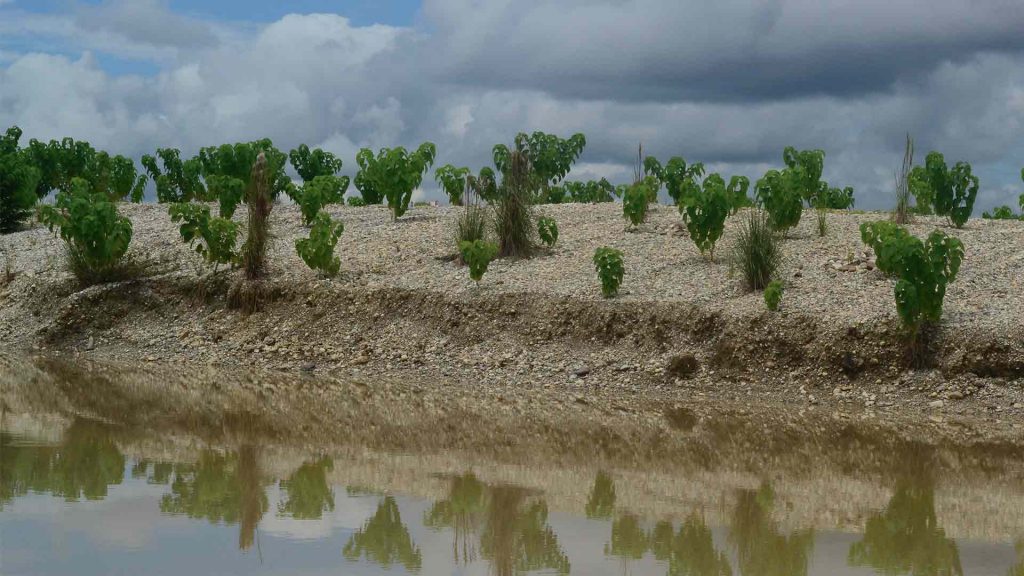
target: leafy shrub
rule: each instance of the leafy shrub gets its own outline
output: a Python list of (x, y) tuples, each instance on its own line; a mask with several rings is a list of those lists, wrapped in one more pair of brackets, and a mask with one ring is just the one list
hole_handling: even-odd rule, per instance
[(839, 187), (825, 187), (823, 192), (822, 203), (826, 209), (843, 210), (848, 209), (853, 207), (855, 203), (854, 194), (854, 189), (851, 187), (837, 188)]
[(463, 260), (469, 267), (470, 277), (478, 284), (487, 270), (490, 263), (498, 254), (498, 247), (494, 243), (479, 239), (472, 241), (464, 241), (460, 243), (460, 254)]
[(602, 285), (602, 293), (607, 299), (616, 296), (623, 279), (625, 270), (624, 271), (623, 255), (621, 251), (608, 247), (600, 247), (595, 252), (593, 259), (598, 275)]
[(207, 190), (208, 199), (217, 199), (220, 204), (219, 215), (224, 218), (231, 218), (237, 206), (242, 202), (249, 202), (248, 194), (254, 187), (252, 180), (257, 159), (263, 153), (264, 163), (260, 176), (266, 180), (265, 185), (268, 203), (293, 187), (285, 172), (287, 155), (273, 147), (273, 142), (267, 138), (253, 142), (229, 144), (201, 149), (198, 158)]
[(746, 288), (750, 290), (763, 290), (774, 278), (782, 259), (782, 248), (780, 239), (776, 235), (769, 215), (760, 210), (751, 210), (739, 230), (736, 243), (733, 249), (733, 266), (740, 271)]
[(781, 282), (777, 280), (774, 280), (768, 284), (764, 292), (764, 298), (767, 308), (771, 311), (777, 311), (783, 295), (783, 286)]
[(979, 185), (979, 179), (972, 174), (970, 164), (965, 162), (959, 162), (951, 169), (947, 168), (943, 155), (933, 151), (927, 155), (924, 170), (924, 174), (927, 180), (927, 184), (934, 195), (934, 210), (937, 215), (947, 216), (953, 225), (960, 228), (966, 223), (973, 211), (973, 206), (977, 196)]
[(612, 202), (618, 195), (614, 186), (607, 179), (603, 178), (598, 181), (590, 181), (584, 182), (574, 181), (566, 182), (563, 187), (564, 192), (568, 194), (570, 200), (575, 203), (597, 203)]
[(526, 157), (530, 170), (524, 183), (533, 198), (543, 198), (548, 196), (547, 189), (561, 181), (568, 174), (574, 162), (579, 158), (586, 144), (586, 139), (583, 134), (577, 133), (566, 139), (550, 134), (536, 131), (530, 134), (520, 133), (515, 136), (513, 150), (502, 144), (494, 145), (492, 152), (495, 167), (503, 174), (509, 171), (513, 152), (517, 151)]
[(346, 204), (351, 207), (364, 207), (368, 205), (366, 201), (360, 196), (351, 196), (346, 199)]
[(731, 211), (730, 196), (724, 181), (716, 172), (704, 179), (703, 187), (692, 187), (679, 201), (678, 206), (690, 236), (702, 254), (708, 254), (713, 261), (715, 243), (723, 234), (725, 221)]
[(985, 219), (1004, 220), (1015, 220), (1019, 218), (1014, 212), (1012, 208), (1006, 205), (1002, 205), (994, 209), (991, 213), (987, 211), (983, 213), (982, 217)]
[(435, 172), (435, 180), (442, 188), (448, 197), (451, 204), (455, 206), (462, 206), (463, 196), (467, 185), (466, 178), (470, 175), (470, 171), (468, 167), (456, 167), (450, 164), (447, 164), (438, 168)]
[(471, 174), (466, 177), (467, 191), (471, 191), (479, 198), (489, 203), (497, 201), (497, 183), (494, 172), (490, 167), (485, 167), (480, 170), (479, 175), (475, 176)]
[(799, 188), (794, 185), (792, 172), (786, 171), (769, 170), (756, 184), (755, 192), (758, 203), (767, 213), (773, 228), (784, 233), (798, 224), (802, 213), (802, 197), (799, 192)]
[(911, 170), (908, 177), (908, 185), (910, 193), (914, 196), (915, 200), (914, 212), (923, 215), (929, 215), (933, 214), (933, 208), (935, 204), (935, 192), (931, 187), (925, 166), (914, 166)]
[(640, 182), (635, 184), (622, 187), (623, 201), (623, 214), (631, 226), (635, 227), (646, 221), (649, 204), (650, 187), (644, 182)]
[(454, 243), (456, 249), (460, 254), (459, 258), (461, 262), (461, 246), (463, 242), (472, 242), (485, 239), (488, 222), (488, 216), (486, 208), (480, 204), (479, 200), (472, 188), (470, 188), (465, 206), (456, 218)]
[(128, 199), (139, 203), (143, 197), (147, 177), (138, 174), (134, 162), (129, 158), (120, 155), (111, 157), (108, 153), (96, 150), (87, 142), (66, 138), (60, 141), (53, 140), (46, 144), (32, 139), (26, 151), (40, 173), (40, 178), (36, 189), (37, 197), (42, 198), (54, 190), (70, 192), (73, 186), (73, 179), (80, 178), (88, 183), (90, 192), (105, 195), (110, 201), (122, 201)]
[(750, 207), (754, 206), (754, 202), (746, 195), (749, 188), (750, 182), (748, 178), (744, 176), (732, 176), (726, 190), (728, 195), (731, 215), (735, 215), (740, 208)]
[(238, 258), (235, 249), (238, 233), (238, 224), (229, 219), (211, 216), (210, 208), (202, 204), (187, 202), (170, 204), (169, 213), (173, 223), (181, 223), (179, 229), (182, 239), (190, 245), (208, 264), (213, 264), (215, 268), (221, 264), (230, 264)]
[(698, 179), (704, 176), (705, 170), (702, 163), (696, 163), (688, 165), (682, 157), (672, 157), (663, 167), (656, 158), (648, 156), (643, 161), (643, 170), (646, 175), (653, 176), (663, 185), (674, 204), (678, 204), (684, 195), (697, 184)]
[(557, 223), (553, 218), (547, 217), (540, 217), (537, 224), (539, 237), (544, 244), (549, 247), (552, 247), (556, 244), (559, 234)]
[(8, 129), (3, 137), (0, 137), (0, 234), (15, 231), (30, 214), (37, 200), (36, 187), (41, 177), (40, 172), (32, 163), (29, 154), (17, 145), (23, 131), (16, 126)]
[(129, 219), (118, 214), (116, 206), (106, 195), (92, 191), (88, 181), (77, 177), (72, 180), (70, 192), (58, 192), (54, 205), (39, 206), (38, 219), (52, 231), (59, 228), (59, 234), (67, 245), (69, 262), (72, 271), (84, 285), (109, 281), (122, 276), (124, 272), (123, 261), (132, 237), (132, 225)]
[(308, 237), (295, 240), (296, 251), (303, 260), (311, 269), (316, 270), (329, 277), (335, 276), (340, 268), (340, 259), (334, 255), (335, 248), (340, 237), (344, 230), (343, 222), (333, 222), (330, 216), (324, 211), (316, 215)]
[(301, 187), (295, 187), (291, 189), (291, 195), (294, 201), (299, 205), (303, 218), (304, 224), (308, 226), (312, 224), (323, 207), (330, 204), (341, 204), (349, 183), (348, 177), (339, 177), (332, 175), (319, 175), (312, 180), (304, 183)]
[(890, 276), (898, 273), (898, 260), (902, 246), (910, 235), (905, 228), (889, 221), (863, 222), (860, 227), (862, 241), (873, 249), (876, 256), (876, 265), (879, 270)]
[[(202, 179), (202, 165), (198, 157), (182, 161), (178, 149), (157, 149), (156, 156), (146, 155), (142, 157), (141, 162), (156, 186), (158, 203), (177, 203), (194, 201), (210, 201), (214, 199), (208, 195)], [(157, 162), (158, 157), (163, 165), (163, 169)]]
[(311, 149), (305, 144), (301, 144), (298, 148), (291, 150), (288, 155), (290, 163), (305, 183), (310, 182), (321, 176), (334, 176), (343, 168), (343, 161), (332, 153), (319, 149)]
[(362, 148), (355, 159), (360, 168), (355, 181), (365, 201), (369, 204), (376, 204), (386, 199), (395, 221), (408, 210), (413, 191), (421, 184), (423, 175), (433, 163), (436, 153), (436, 146), (432, 143), (426, 142), (411, 153), (402, 147), (380, 149), (375, 157), (370, 149)]
[(503, 179), (496, 198), (494, 214), (494, 221), (500, 257), (529, 257), (534, 249), (534, 236), (535, 229), (533, 221), (532, 195), (529, 182), (532, 174), (529, 160), (525, 153), (517, 150), (511, 152), (507, 160), (503, 162)]

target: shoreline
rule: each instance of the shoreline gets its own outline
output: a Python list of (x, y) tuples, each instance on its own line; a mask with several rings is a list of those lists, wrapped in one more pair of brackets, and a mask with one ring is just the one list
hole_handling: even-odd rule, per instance
[[(759, 293), (743, 294), (724, 260), (708, 264), (675, 228), (678, 217), (670, 207), (659, 207), (639, 232), (625, 232), (618, 205), (551, 205), (538, 210), (558, 219), (563, 236), (555, 248), (527, 261), (496, 261), (478, 288), (449, 260), (448, 229), (455, 209), (416, 207), (405, 220), (392, 224), (384, 208), (329, 207), (347, 226), (339, 248), (343, 273), (334, 280), (318, 279), (295, 255), (291, 240), (305, 233), (295, 206), (275, 206), (267, 301), (261, 311), (248, 317), (225, 309), (224, 296), (232, 271), (211, 282), (197, 267), (198, 258), (180, 240), (162, 205), (124, 205), (135, 228), (133, 252), (161, 264), (163, 275), (79, 290), (59, 264), (60, 241), (44, 230), (34, 229), (3, 237), (16, 256), (14, 281), (0, 289), (0, 348), (21, 355), (37, 354), (120, 363), (237, 367), (325, 377), (412, 378), (433, 390), (482, 388), (497, 397), (548, 391), (585, 404), (600, 396), (626, 405), (646, 401), (747, 410), (770, 404), (778, 414), (811, 412), (852, 419), (874, 419), (898, 426), (968, 426), (962, 436), (1024, 442), (1024, 291), (1017, 261), (1024, 261), (1024, 223), (973, 220), (960, 232), (968, 249), (961, 276), (950, 288), (933, 370), (905, 369), (889, 282), (873, 267), (856, 232), (858, 224), (882, 215), (831, 213), (829, 237), (816, 238), (806, 217), (786, 245), (782, 273), (788, 285), (781, 312), (767, 313)], [(593, 246), (606, 243), (627, 251), (624, 295), (612, 300), (602, 299), (589, 259)], [(717, 252), (727, 254), (737, 220), (732, 218)], [(920, 236), (938, 223), (921, 217), (911, 230)], [(842, 254), (854, 254), (849, 263), (836, 265)]]

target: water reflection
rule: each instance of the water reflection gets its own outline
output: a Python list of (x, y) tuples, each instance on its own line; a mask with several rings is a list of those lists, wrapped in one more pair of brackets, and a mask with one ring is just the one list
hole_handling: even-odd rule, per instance
[(900, 478), (885, 510), (871, 516), (866, 523), (863, 539), (851, 546), (849, 553), (850, 566), (869, 566), (882, 573), (892, 575), (933, 576), (963, 576), (958, 547), (952, 539), (946, 537), (945, 532), (938, 524), (935, 511), (934, 486), (929, 472), (920, 473)]
[(326, 478), (326, 472), (333, 470), (333, 461), (329, 458), (324, 457), (311, 462), (304, 463), (286, 479), (280, 481), (279, 486), (286, 495), (285, 499), (278, 504), (278, 515), (299, 519), (320, 519), (325, 512), (333, 511), (335, 507), (334, 493)]
[(795, 576), (807, 574), (809, 556), (814, 546), (814, 534), (812, 530), (800, 530), (784, 535), (771, 517), (775, 504), (775, 494), (770, 484), (765, 483), (757, 490), (741, 490), (729, 527), (728, 540), (735, 550), (739, 572), (742, 576)]
[[(477, 553), (490, 562), (493, 574), (504, 576), (538, 570), (547, 570), (562, 574), (570, 573), (570, 563), (547, 519), (548, 515), (547, 505), (543, 498), (519, 487), (509, 486), (485, 486), (471, 474), (453, 477), (448, 498), (434, 504), (424, 515), (424, 525), (434, 528), (450, 528), (454, 531), (453, 552), (455, 563), (473, 561)], [(470, 540), (472, 534), (478, 534), (480, 544), (475, 548)]]
[(614, 483), (610, 476), (606, 473), (600, 470), (596, 475), (593, 487), (591, 491), (586, 505), (585, 512), (587, 517), (593, 519), (603, 519), (610, 518), (614, 510), (616, 499), (616, 495)]
[(418, 572), (422, 565), (422, 553), (413, 541), (408, 529), (402, 521), (398, 506), (394, 496), (385, 496), (379, 500), (376, 512), (361, 529), (354, 533), (344, 547), (343, 556), (350, 561), (356, 561), (362, 557), (389, 569), (394, 564), (400, 564), (409, 571)]
[(113, 441), (109, 428), (98, 423), (82, 420), (78, 420), (68, 429), (60, 446), (47, 446), (19, 443), (8, 433), (0, 432), (0, 509), (7, 503), (30, 492), (51, 494), (73, 502), (79, 499), (98, 500), (107, 496), (108, 486), (122, 483), (125, 459)]
[(671, 523), (663, 521), (656, 524), (651, 536), (651, 549), (657, 559), (668, 563), (668, 576), (732, 576), (732, 570), (724, 552), (715, 547), (711, 530), (707, 526), (703, 517), (694, 513), (685, 520), (676, 533)]

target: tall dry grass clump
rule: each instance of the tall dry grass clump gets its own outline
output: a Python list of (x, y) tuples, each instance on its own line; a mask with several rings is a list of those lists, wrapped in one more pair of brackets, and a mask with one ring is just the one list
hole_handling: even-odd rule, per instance
[(902, 166), (895, 174), (896, 196), (896, 205), (893, 211), (892, 218), (895, 223), (902, 225), (909, 224), (912, 220), (910, 201), (911, 194), (909, 180), (911, 171), (913, 167), (913, 141), (908, 133), (906, 137), (905, 151)]
[(453, 241), (461, 263), (462, 259), (459, 249), (462, 242), (472, 242), (485, 239), (489, 221), (487, 207), (481, 203), (479, 196), (473, 187), (467, 185), (465, 191), (463, 199), (463, 206), (456, 218)]
[(751, 209), (748, 213), (745, 221), (741, 223), (736, 243), (733, 249), (733, 267), (741, 273), (745, 287), (750, 290), (763, 290), (775, 277), (782, 260), (782, 240), (773, 228), (770, 218), (767, 213), (760, 209)]
[(245, 276), (232, 286), (228, 294), (228, 303), (230, 307), (239, 309), (248, 314), (258, 310), (264, 291), (262, 282), (266, 266), (266, 253), (270, 239), (269, 218), (273, 205), (273, 199), (271, 195), (265, 154), (261, 152), (253, 166), (245, 198), (248, 209), (248, 224), (247, 237), (240, 254), (240, 260)]
[(508, 167), (497, 195), (494, 210), (494, 221), (500, 257), (529, 257), (535, 250), (534, 236), (535, 232), (532, 201), (533, 196), (530, 183), (532, 169), (527, 155), (522, 150), (516, 150), (509, 153)]

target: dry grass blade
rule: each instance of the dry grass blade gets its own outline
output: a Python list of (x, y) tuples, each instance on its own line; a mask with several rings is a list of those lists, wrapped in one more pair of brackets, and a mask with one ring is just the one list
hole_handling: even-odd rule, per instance
[(909, 181), (910, 173), (913, 167), (913, 141), (908, 133), (906, 137), (905, 151), (902, 165), (899, 171), (895, 174), (896, 196), (896, 206), (891, 217), (895, 223), (903, 225), (910, 223), (912, 219), (910, 203), (910, 188)]

